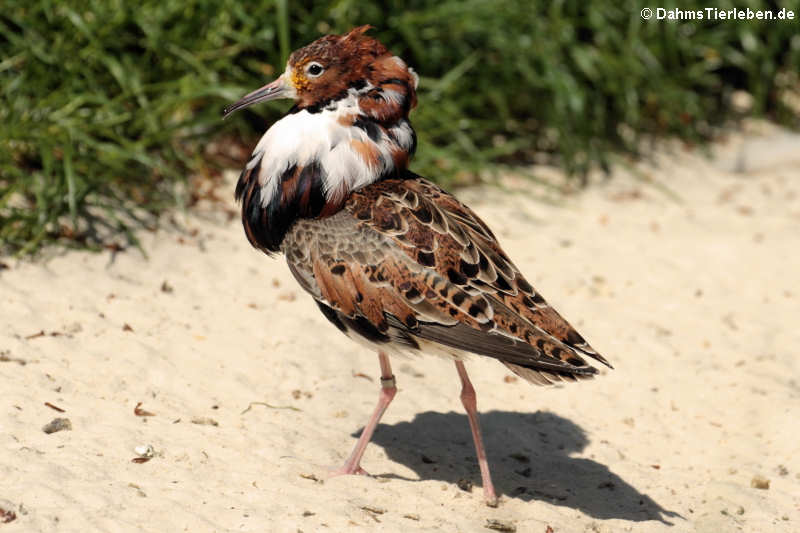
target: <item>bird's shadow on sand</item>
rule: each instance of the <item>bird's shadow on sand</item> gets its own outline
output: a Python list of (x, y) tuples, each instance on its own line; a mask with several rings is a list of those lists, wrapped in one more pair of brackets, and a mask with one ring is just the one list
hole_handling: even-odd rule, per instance
[[(597, 519), (622, 519), (632, 521), (658, 520), (669, 525), (665, 517), (682, 517), (676, 513), (666, 510), (601, 464), (590, 459), (570, 456), (581, 452), (589, 442), (584, 430), (569, 420), (548, 412), (524, 413), (504, 411), (489, 411), (480, 416), (489, 461), (496, 490), (507, 497), (526, 501), (539, 500), (579, 510)], [(466, 414), (440, 413), (428, 411), (415, 416), (414, 420), (391, 425), (381, 424), (373, 435), (372, 444), (383, 447), (390, 460), (404, 464), (424, 480), (437, 479), (449, 483), (463, 485), (474, 482), (479, 491), (480, 477)], [(382, 477), (401, 477), (385, 473)], [(352, 436), (360, 436), (360, 430)]]

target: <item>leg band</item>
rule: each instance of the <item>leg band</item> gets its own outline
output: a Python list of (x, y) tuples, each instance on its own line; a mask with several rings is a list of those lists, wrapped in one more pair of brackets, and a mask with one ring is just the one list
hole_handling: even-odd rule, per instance
[(396, 382), (395, 377), (393, 374), (391, 377), (387, 378), (382, 377), (380, 378), (381, 386), (385, 389), (397, 388), (396, 387)]

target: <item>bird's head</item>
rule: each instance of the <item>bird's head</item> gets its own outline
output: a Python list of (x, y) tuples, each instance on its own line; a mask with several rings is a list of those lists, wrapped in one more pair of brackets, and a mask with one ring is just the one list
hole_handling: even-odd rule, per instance
[(308, 45), (293, 52), (290, 56), (284, 73), (274, 81), (246, 95), (240, 100), (224, 109), (223, 116), (257, 103), (284, 98), (293, 99), (298, 109), (319, 110), (349, 96), (351, 89), (355, 89), (361, 97), (359, 104), (363, 112), (380, 121), (387, 122), (407, 117), (408, 111), (416, 105), (417, 74), (401, 59), (391, 54), (382, 43), (364, 34), (371, 28), (366, 25), (355, 28), (343, 35), (330, 35), (320, 38)]

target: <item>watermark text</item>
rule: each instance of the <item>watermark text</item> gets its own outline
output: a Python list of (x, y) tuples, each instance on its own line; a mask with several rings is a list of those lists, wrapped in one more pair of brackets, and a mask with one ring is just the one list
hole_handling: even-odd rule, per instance
[(641, 10), (640, 14), (642, 19), (646, 20), (689, 21), (699, 20), (722, 21), (726, 20), (739, 21), (761, 20), (766, 21), (794, 21), (798, 20), (798, 14), (792, 10), (784, 8), (777, 10), (754, 10), (750, 8), (734, 9), (722, 9), (714, 7), (708, 7), (700, 9), (684, 9), (676, 8), (668, 9), (660, 7), (653, 9), (646, 7)]

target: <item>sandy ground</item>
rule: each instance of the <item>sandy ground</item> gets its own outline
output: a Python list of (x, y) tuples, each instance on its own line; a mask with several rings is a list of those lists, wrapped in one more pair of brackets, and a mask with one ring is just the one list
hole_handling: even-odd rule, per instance
[[(347, 456), (377, 397), (377, 357), (339, 334), (296, 286), (282, 260), (272, 260), (249, 248), (239, 224), (219, 209), (188, 214), (185, 233), (165, 230), (143, 237), (149, 259), (137, 252), (92, 254), (72, 252), (32, 264), (5, 258), (0, 278), (0, 506), (3, 533), (43, 531), (483, 531), (495, 519), (521, 532), (626, 531), (799, 531), (800, 520), (800, 138), (763, 124), (718, 146), (713, 161), (677, 147), (636, 168), (636, 176), (621, 166), (613, 180), (549, 202), (535, 199), (544, 190), (518, 178), (505, 180), (506, 187), (466, 190), (459, 193), (495, 229), (507, 251), (536, 287), (616, 366), (594, 381), (546, 389), (517, 381), (496, 361), (474, 359), (468, 365), (476, 387), (495, 484), (503, 495), (499, 509), (482, 504), (479, 475), (453, 364), (433, 357), (393, 362), (400, 390), (364, 458), (363, 466), (376, 476), (314, 480)], [(42, 427), (58, 417), (70, 419), (72, 429), (46, 434)], [(137, 447), (151, 445), (156, 455), (148, 462), (133, 462)], [(679, 193), (679, 200), (648, 183), (650, 179)], [(765, 490), (750, 486), (759, 475), (770, 485)], [(136, 416), (138, 403), (155, 416)], [(474, 482), (471, 493), (458, 487)]]

